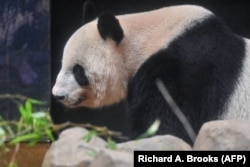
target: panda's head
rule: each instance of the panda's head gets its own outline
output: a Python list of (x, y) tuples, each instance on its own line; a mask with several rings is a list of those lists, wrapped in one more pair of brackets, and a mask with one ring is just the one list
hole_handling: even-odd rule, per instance
[(117, 19), (111, 13), (103, 13), (98, 19), (86, 24), (77, 30), (70, 38), (67, 42), (64, 49), (61, 68), (52, 91), (53, 95), (68, 107), (76, 107), (80, 106), (91, 107), (99, 107), (112, 104), (121, 100), (126, 96), (127, 74), (122, 54), (120, 50), (120, 44), (124, 36), (123, 31)]

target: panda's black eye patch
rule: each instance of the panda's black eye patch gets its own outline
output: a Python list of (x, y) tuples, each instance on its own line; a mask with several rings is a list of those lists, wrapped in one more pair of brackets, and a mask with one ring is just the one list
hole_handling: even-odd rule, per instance
[(73, 68), (73, 74), (77, 82), (80, 86), (85, 86), (89, 85), (89, 82), (87, 77), (86, 77), (84, 68), (80, 65), (78, 64), (76, 64)]

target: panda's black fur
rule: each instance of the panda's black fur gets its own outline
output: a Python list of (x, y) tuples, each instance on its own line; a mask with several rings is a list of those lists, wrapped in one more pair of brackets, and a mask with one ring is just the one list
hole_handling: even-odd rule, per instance
[(187, 141), (191, 141), (182, 125), (163, 98), (155, 84), (156, 79), (162, 80), (169, 92), (191, 124), (196, 134), (203, 123), (207, 121), (217, 119), (233, 91), (242, 68), (245, 52), (245, 45), (243, 39), (233, 34), (218, 17), (212, 16), (210, 18), (196, 24), (195, 26), (187, 30), (181, 35), (171, 42), (169, 46), (165, 49), (161, 50), (150, 57), (139, 69), (129, 83), (128, 94), (128, 103), (131, 122), (131, 127), (132, 137), (137, 137), (144, 132), (156, 119), (160, 119), (161, 123), (158, 134), (173, 134)]
[[(171, 134), (179, 137), (192, 144), (192, 142), (185, 129), (182, 124), (171, 109), (156, 86), (156, 80), (161, 80), (169, 91), (174, 100), (190, 123), (196, 134), (204, 122), (214, 120), (227, 118), (231, 119), (236, 117), (237, 111), (231, 115), (224, 115), (227, 111), (227, 106), (235, 92), (236, 88), (240, 91), (249, 85), (238, 85), (242, 80), (246, 82), (249, 78), (250, 71), (245, 69), (245, 64), (244, 60), (249, 63), (249, 58), (246, 57), (249, 52), (249, 41), (241, 37), (236, 35), (217, 17), (213, 14), (206, 14), (210, 12), (202, 10), (204, 15), (200, 18), (196, 19), (196, 15), (190, 15), (195, 17), (181, 26), (181, 31), (169, 31), (174, 37), (168, 35), (161, 37), (157, 33), (154, 37), (156, 41), (160, 38), (170, 37), (170, 42), (166, 40), (166, 46), (164, 38), (163, 50), (157, 48), (163, 46), (152, 43), (152, 48), (156, 46), (156, 51), (152, 55), (148, 54), (149, 50), (145, 50), (146, 54), (142, 52), (137, 52), (145, 55), (136, 55), (134, 52), (137, 46), (142, 44), (151, 44), (150, 35), (154, 35), (147, 32), (145, 38), (143, 32), (130, 43), (135, 34), (128, 34), (129, 27), (126, 23), (126, 18), (130, 18), (131, 15), (122, 17), (117, 17), (109, 13), (103, 13), (98, 19), (91, 23), (81, 29), (71, 38), (66, 46), (66, 51), (79, 50), (81, 53), (70, 52), (65, 54), (64, 66), (58, 76), (58, 80), (53, 89), (53, 94), (58, 97), (67, 105), (71, 107), (85, 106), (90, 107), (101, 107), (116, 102), (127, 95), (128, 111), (129, 117), (127, 125), (130, 127), (130, 135), (131, 139), (135, 138), (144, 133), (151, 124), (158, 118), (161, 123), (157, 134)], [(93, 31), (95, 36), (94, 41), (89, 41), (77, 34), (97, 27), (97, 31)], [(106, 55), (102, 52), (96, 51), (93, 45), (97, 43), (100, 46), (108, 46), (110, 55)], [(248, 92), (239, 97), (235, 95), (243, 105), (249, 97), (249, 89)], [(120, 54), (124, 48), (129, 46), (132, 52), (126, 55)], [(234, 108), (247, 112), (249, 104), (244, 108), (239, 107), (238, 104), (233, 103)], [(92, 103), (97, 97), (103, 95), (104, 102)], [(113, 82), (109, 80), (115, 81), (111, 87), (101, 87)], [(147, 23), (141, 22), (141, 28), (145, 31), (144, 27)], [(164, 33), (165, 31), (161, 29), (156, 29), (159, 33)], [(82, 50), (82, 45), (78, 45), (80, 40), (80, 44), (88, 44)], [(141, 36), (146, 40), (137, 42)], [(71, 67), (74, 79), (71, 76), (71, 71), (67, 69)], [(126, 62), (126, 56), (131, 56), (128, 62)], [(159, 23), (167, 15), (161, 16)], [(93, 86), (98, 85), (98, 89), (93, 90)], [(246, 117), (243, 112), (239, 118)], [(141, 66), (138, 59), (143, 60)], [(108, 77), (109, 82), (103, 80)], [(139, 67), (134, 68), (134, 64), (138, 65)], [(99, 72), (106, 75), (97, 75)], [(155, 25), (147, 25), (151, 28)], [(80, 53), (82, 59), (78, 59)], [(245, 115), (249, 118), (249, 112)], [(242, 76), (243, 71), (247, 74)], [(81, 87), (86, 94), (82, 93)], [(201, 8), (194, 8), (199, 11)], [(145, 30), (150, 32), (150, 28)], [(190, 6), (184, 9), (190, 9)], [(85, 64), (84, 60), (89, 62)], [(87, 37), (90, 33), (85, 34)], [(143, 48), (150, 47), (148, 45)], [(97, 91), (101, 91), (100, 95)], [(98, 94), (90, 94), (93, 92)], [(117, 65), (117, 62), (122, 64)], [(138, 22), (131, 22), (134, 24)]]
[(97, 25), (98, 29), (99, 32), (101, 37), (105, 40), (109, 37), (110, 38), (111, 38), (119, 44), (124, 37), (124, 33), (121, 26), (120, 27), (119, 21), (115, 18), (113, 14), (108, 12), (105, 12), (100, 15), (99, 20)]
[(85, 74), (85, 70), (84, 69), (81, 65), (77, 64), (73, 67), (72, 73), (73, 71), (74, 78), (75, 78), (77, 83), (81, 86), (84, 86), (89, 85), (89, 81)]

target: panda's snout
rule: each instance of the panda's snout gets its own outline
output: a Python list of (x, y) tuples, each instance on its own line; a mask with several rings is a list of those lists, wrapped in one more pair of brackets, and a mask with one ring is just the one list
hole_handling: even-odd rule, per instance
[(62, 88), (59, 87), (55, 85), (54, 86), (52, 90), (52, 94), (55, 99), (59, 101), (61, 101), (66, 100), (67, 96), (65, 92), (62, 91)]
[(62, 93), (58, 93), (60, 92), (60, 89), (56, 86), (54, 85), (52, 89), (52, 95), (56, 98), (54, 99), (60, 100), (64, 100), (65, 98), (65, 97)]
[(52, 89), (52, 94), (55, 99), (59, 101), (63, 104), (68, 107), (73, 107), (77, 106), (87, 99), (87, 93), (86, 91), (87, 89), (81, 87), (76, 81), (74, 75), (66, 73), (60, 72), (58, 75), (56, 82)]
[(72, 92), (69, 94), (64, 91), (67, 89), (62, 89), (62, 87), (57, 87), (59, 86), (55, 85), (52, 90), (52, 94), (54, 98), (64, 104), (64, 105), (69, 107), (73, 107), (77, 106), (87, 99), (87, 94), (83, 93), (82, 91), (78, 91), (68, 90), (68, 92)]

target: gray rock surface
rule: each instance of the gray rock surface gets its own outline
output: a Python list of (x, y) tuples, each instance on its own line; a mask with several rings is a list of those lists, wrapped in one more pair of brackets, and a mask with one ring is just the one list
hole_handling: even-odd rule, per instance
[(131, 141), (119, 144), (118, 145), (119, 150), (129, 152), (133, 153), (132, 152), (135, 150), (191, 150), (191, 146), (189, 145), (181, 139), (174, 136), (168, 135), (164, 135), (160, 136), (157, 136), (149, 138), (139, 140)]
[(44, 160), (43, 165), (45, 167), (84, 167), (89, 166), (90, 162), (91, 163), (95, 156), (100, 150), (101, 149), (105, 147), (106, 143), (105, 141), (98, 137), (95, 137), (89, 142), (84, 141), (83, 138), (88, 132), (86, 129), (80, 128), (72, 128), (66, 130), (62, 132), (58, 140), (53, 143), (50, 149), (47, 153)]
[(187, 151), (192, 150), (250, 150), (250, 121), (212, 121), (204, 124), (199, 133), (194, 144), (193, 148), (182, 140), (176, 137), (169, 135), (156, 136), (154, 137), (117, 144), (117, 150), (111, 150), (106, 148), (107, 142), (98, 137), (94, 137), (90, 142), (87, 142), (82, 138), (87, 135), (88, 131), (82, 128), (73, 128), (65, 130), (60, 136), (58, 140), (54, 142), (44, 158), (43, 167), (119, 167), (133, 167), (133, 150), (163, 150), (167, 151), (178, 150), (183, 150)]
[(194, 150), (250, 150), (250, 121), (240, 121), (233, 120), (229, 121), (214, 121), (205, 123), (202, 127), (197, 137), (193, 147)]
[(101, 150), (93, 161), (90, 165), (89, 167), (133, 167), (133, 154), (125, 152), (123, 152), (116, 150), (111, 150), (105, 149), (107, 150)]

